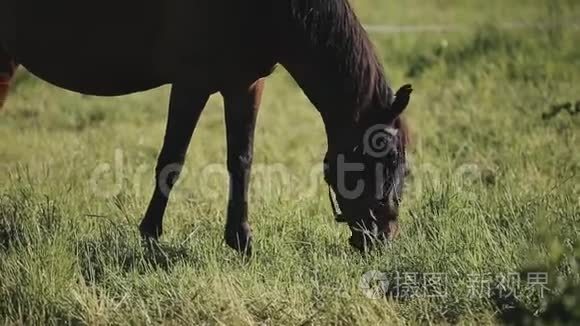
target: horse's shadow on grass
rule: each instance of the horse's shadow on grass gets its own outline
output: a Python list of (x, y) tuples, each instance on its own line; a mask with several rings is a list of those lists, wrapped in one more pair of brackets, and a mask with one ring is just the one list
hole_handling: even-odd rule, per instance
[(95, 240), (82, 240), (77, 242), (75, 253), (84, 279), (89, 283), (101, 283), (108, 274), (121, 275), (127, 275), (132, 273), (145, 274), (162, 271), (171, 272), (175, 266), (183, 263), (199, 265), (200, 261), (193, 254), (191, 249), (185, 244), (175, 244), (156, 242), (141, 242), (130, 239), (111, 239), (106, 238)]
[[(72, 255), (82, 276), (88, 283), (97, 283), (112, 275), (145, 274), (161, 271), (170, 272), (176, 265), (185, 264), (200, 267), (203, 261), (188, 241), (172, 243), (167, 242), (143, 243), (136, 231), (136, 226), (128, 220), (121, 222), (106, 217), (96, 220), (88, 220), (89, 227), (93, 232), (87, 232), (76, 220), (66, 219), (58, 204), (46, 197), (39, 199), (30, 188), (21, 188), (11, 194), (0, 194), (0, 254), (12, 254), (16, 256), (25, 251), (39, 252), (45, 249), (58, 251), (59, 255)], [(62, 243), (66, 248), (59, 248)]]
[[(6, 252), (20, 248), (33, 246), (43, 241), (52, 240), (62, 227), (61, 218), (57, 209), (50, 200), (46, 199), (35, 207), (32, 207), (16, 196), (11, 196), (0, 193), (0, 252)], [(18, 196), (26, 197), (28, 193), (24, 190)], [(36, 209), (36, 213), (33, 219), (33, 213)]]

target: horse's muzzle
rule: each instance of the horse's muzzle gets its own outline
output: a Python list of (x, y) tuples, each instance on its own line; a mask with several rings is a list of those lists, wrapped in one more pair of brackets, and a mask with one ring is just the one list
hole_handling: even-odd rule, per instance
[(366, 229), (362, 230), (358, 228), (351, 228), (352, 235), (349, 239), (349, 244), (356, 249), (362, 252), (366, 252), (376, 248), (380, 248), (397, 237), (399, 232), (397, 220), (393, 220), (388, 222), (381, 228), (376, 227), (376, 226), (370, 229)]

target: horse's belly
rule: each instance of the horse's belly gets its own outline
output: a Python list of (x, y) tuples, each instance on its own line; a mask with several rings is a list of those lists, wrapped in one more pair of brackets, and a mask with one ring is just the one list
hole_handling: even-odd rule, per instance
[(3, 45), (16, 60), (40, 78), (64, 88), (84, 93), (99, 95), (118, 95), (151, 88), (164, 83), (156, 73), (154, 58), (163, 12), (162, 1), (142, 1), (130, 0), (118, 1), (104, 0), (92, 2), (72, 0), (46, 1), (16, 0), (4, 1), (0, 0), (0, 39)]

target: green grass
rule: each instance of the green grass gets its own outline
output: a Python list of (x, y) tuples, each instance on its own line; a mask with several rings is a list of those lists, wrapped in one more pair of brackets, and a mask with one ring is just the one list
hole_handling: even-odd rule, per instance
[[(257, 129), (255, 171), (251, 194), (251, 219), (256, 239), (254, 257), (247, 263), (226, 247), (222, 239), (227, 188), (223, 112), (220, 96), (213, 97), (204, 113), (189, 152), (185, 176), (173, 195), (166, 217), (165, 232), (160, 248), (146, 249), (141, 246), (136, 228), (149, 199), (156, 156), (163, 138), (168, 87), (120, 98), (93, 98), (62, 91), (21, 72), (0, 121), (0, 323), (54, 324), (67, 322), (85, 324), (316, 324), (497, 323), (510, 311), (540, 315), (555, 292), (543, 299), (528, 287), (516, 297), (492, 295), (470, 296), (470, 274), (550, 271), (551, 286), (560, 277), (572, 288), (580, 279), (573, 254), (580, 232), (580, 117), (562, 113), (546, 121), (541, 116), (555, 104), (580, 101), (580, 31), (567, 23), (580, 17), (580, 7), (573, 1), (412, 1), (406, 2), (359, 0), (353, 2), (365, 22), (393, 24), (460, 24), (468, 26), (459, 33), (416, 33), (372, 35), (395, 87), (411, 81), (416, 89), (407, 116), (413, 132), (412, 172), (401, 218), (402, 236), (383, 251), (364, 257), (347, 246), (348, 230), (334, 223), (320, 171), (325, 144), (322, 122), (296, 85), (281, 67), (269, 80)], [(398, 297), (390, 287), (391, 298), (368, 299), (359, 284), (363, 274), (374, 269), (394, 276), (398, 273), (443, 273), (448, 277), (445, 297)], [(497, 21), (558, 22), (549, 28), (504, 31), (493, 27)]]

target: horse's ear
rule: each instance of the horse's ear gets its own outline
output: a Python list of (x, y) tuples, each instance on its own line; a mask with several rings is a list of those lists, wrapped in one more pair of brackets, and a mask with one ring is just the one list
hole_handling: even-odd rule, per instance
[(407, 84), (403, 86), (396, 92), (394, 101), (391, 105), (389, 112), (389, 122), (395, 119), (406, 109), (408, 105), (410, 100), (410, 96), (413, 90), (412, 86), (411, 84)]

